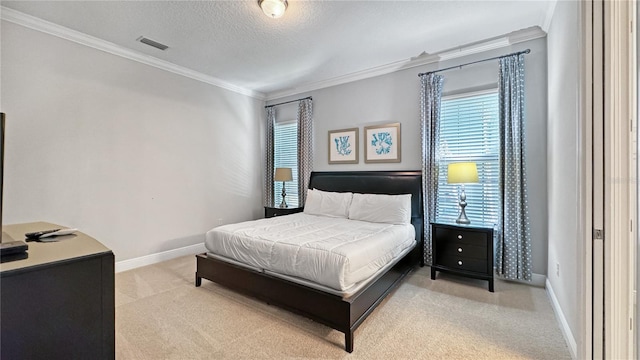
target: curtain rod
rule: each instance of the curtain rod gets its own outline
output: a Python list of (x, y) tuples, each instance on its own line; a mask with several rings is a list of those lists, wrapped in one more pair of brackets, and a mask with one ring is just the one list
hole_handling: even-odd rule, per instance
[(512, 53), (510, 54), (494, 57), (476, 61), (471, 62), (442, 69), (426, 72), (418, 74), (418, 76), (421, 76), (430, 74), (449, 70), (457, 68), (461, 68), (464, 66), (470, 65), (482, 62), (499, 59), (505, 57), (515, 55), (525, 54), (529, 54), (530, 53), (530, 49), (525, 49), (527, 50)]
[(290, 103), (298, 101), (306, 100), (307, 99), (311, 99), (312, 101), (312, 97), (311, 96), (307, 96), (309, 97), (302, 98), (295, 100), (288, 101), (276, 104), (270, 105), (265, 106), (265, 108), (273, 107)]

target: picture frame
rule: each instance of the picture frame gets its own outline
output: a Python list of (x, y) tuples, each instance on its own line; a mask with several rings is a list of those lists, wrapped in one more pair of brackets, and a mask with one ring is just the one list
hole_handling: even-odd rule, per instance
[(328, 164), (357, 164), (359, 160), (358, 152), (359, 146), (358, 142), (359, 128), (350, 128), (348, 129), (332, 130), (328, 132)]
[(400, 123), (391, 123), (389, 124), (368, 126), (364, 127), (364, 141), (365, 163), (392, 163), (401, 162), (401, 128)]

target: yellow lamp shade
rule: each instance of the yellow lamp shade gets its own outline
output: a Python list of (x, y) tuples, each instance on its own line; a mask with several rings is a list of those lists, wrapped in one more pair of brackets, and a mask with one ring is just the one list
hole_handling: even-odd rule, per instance
[(450, 163), (448, 166), (448, 177), (447, 182), (451, 184), (458, 183), (478, 183), (478, 176), (477, 167), (475, 162), (461, 162), (459, 163)]
[(292, 169), (290, 168), (276, 168), (275, 171), (274, 180), (277, 181), (292, 181)]

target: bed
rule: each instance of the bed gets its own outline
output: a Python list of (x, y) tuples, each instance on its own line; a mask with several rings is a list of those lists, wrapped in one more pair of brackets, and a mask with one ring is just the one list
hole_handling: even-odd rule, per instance
[[(364, 172), (312, 172), (309, 188), (327, 192), (349, 192), (361, 194), (411, 194), (410, 207), (410, 220), (415, 236), (412, 246), (400, 249), (395, 260), (377, 271), (371, 270), (372, 274), (363, 274), (365, 280), (359, 281), (359, 276), (345, 283), (328, 280), (324, 285), (320, 279), (304, 282), (297, 276), (287, 273), (287, 270), (295, 266), (285, 264), (276, 271), (265, 271), (259, 262), (262, 255), (256, 254), (253, 264), (250, 259), (230, 260), (222, 250), (221, 255), (203, 253), (196, 256), (197, 266), (195, 277), (195, 287), (200, 286), (203, 278), (304, 316), (344, 333), (345, 337), (345, 351), (353, 352), (355, 330), (388, 294), (396, 288), (402, 280), (417, 264), (424, 265), (423, 256), (422, 184), (420, 171), (368, 171)], [(290, 226), (283, 220), (269, 223), (258, 221), (264, 228)], [(302, 214), (286, 215), (304, 226), (309, 218)], [(237, 232), (237, 227), (229, 229)], [(319, 225), (308, 225), (314, 228)], [(386, 232), (387, 228), (378, 231)], [(269, 237), (261, 233), (261, 237)]]

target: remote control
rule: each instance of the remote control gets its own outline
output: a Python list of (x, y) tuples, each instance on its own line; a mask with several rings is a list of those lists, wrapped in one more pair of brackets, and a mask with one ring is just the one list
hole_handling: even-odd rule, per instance
[(60, 230), (61, 229), (53, 229), (51, 230), (47, 230), (35, 232), (27, 233), (25, 234), (26, 238), (31, 239), (38, 239), (44, 235), (47, 234), (56, 232)]
[[(40, 236), (39, 239), (43, 239), (43, 238), (59, 236), (67, 235), (75, 233), (78, 230), (76, 229), (60, 229), (54, 232), (50, 232)], [(42, 240), (45, 241), (47, 240)]]

